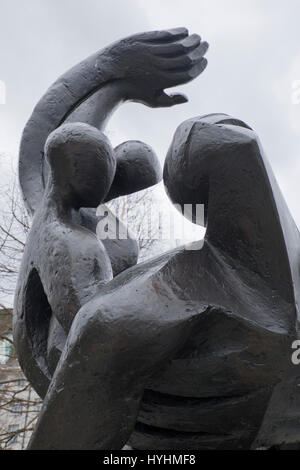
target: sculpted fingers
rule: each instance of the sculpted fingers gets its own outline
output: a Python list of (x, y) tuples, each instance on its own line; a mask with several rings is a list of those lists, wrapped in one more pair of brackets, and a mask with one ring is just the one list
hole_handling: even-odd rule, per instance
[(126, 99), (144, 103), (148, 106), (155, 107), (167, 107), (186, 102), (187, 98), (182, 94), (169, 95), (162, 90), (187, 83), (195, 78), (205, 69), (207, 62), (204, 58), (208, 48), (208, 43), (205, 41), (201, 41), (201, 37), (197, 34), (188, 35), (188, 30), (184, 28), (177, 28), (171, 30), (150, 32), (137, 35), (128, 39), (131, 44), (129, 50), (131, 54), (124, 54), (120, 56), (120, 62), (122, 63), (124, 56), (128, 62), (128, 56), (130, 59), (130, 67), (125, 68), (128, 79), (132, 80), (132, 83), (127, 83)]
[(155, 31), (148, 32), (140, 34), (134, 37), (140, 42), (150, 43), (157, 44), (161, 43), (163, 44), (174, 41), (182, 39), (188, 36), (188, 30), (183, 27), (175, 28), (167, 30)]
[(153, 107), (171, 107), (178, 104), (182, 104), (187, 102), (188, 98), (183, 94), (179, 93), (167, 94), (166, 92), (162, 91), (156, 95), (155, 99), (153, 103)]
[(151, 56), (151, 62), (156, 68), (156, 73), (162, 85), (162, 89), (171, 87), (186, 83), (195, 78), (204, 70), (207, 64), (207, 60), (204, 58), (209, 46), (206, 41), (201, 41), (200, 36), (194, 34), (181, 41), (177, 41), (171, 44), (160, 46), (151, 46), (150, 52)]
[(193, 50), (199, 46), (201, 39), (199, 35), (193, 34), (179, 41), (178, 40), (167, 44), (151, 45), (150, 51), (153, 55), (164, 58), (169, 58), (176, 57), (189, 52)]
[(175, 71), (182, 71), (187, 70), (191, 68), (200, 63), (201, 60), (207, 51), (209, 46), (207, 42), (203, 41), (196, 48), (188, 52), (176, 57), (165, 59), (161, 59), (160, 65), (163, 70)]
[(186, 83), (194, 79), (204, 71), (207, 65), (207, 58), (203, 58), (199, 60), (201, 61), (196, 62), (196, 64), (189, 68), (181, 70), (176, 70), (170, 73), (174, 75), (173, 79), (178, 85)]

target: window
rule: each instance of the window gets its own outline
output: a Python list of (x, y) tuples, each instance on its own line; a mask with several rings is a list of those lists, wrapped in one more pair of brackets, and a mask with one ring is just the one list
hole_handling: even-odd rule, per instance
[[(11, 342), (5, 339), (4, 339), (0, 341), (0, 364), (4, 364), (8, 362), (11, 358), (13, 353), (13, 346)], [(12, 340), (12, 335), (11, 333), (7, 335), (8, 340)]]

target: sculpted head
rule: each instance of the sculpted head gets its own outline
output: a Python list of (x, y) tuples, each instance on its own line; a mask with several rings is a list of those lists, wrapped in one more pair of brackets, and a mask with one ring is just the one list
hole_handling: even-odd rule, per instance
[(197, 222), (197, 205), (204, 205), (204, 217), (206, 221), (209, 198), (210, 181), (208, 176), (212, 167), (218, 164), (217, 161), (226, 160), (229, 151), (243, 145), (249, 140), (254, 139), (254, 131), (244, 122), (225, 114), (210, 114), (208, 115), (200, 116), (187, 120), (180, 124), (176, 131), (165, 161), (163, 178), (166, 191), (173, 204), (192, 222), (202, 225), (203, 221)]
[(121, 196), (131, 194), (135, 192), (143, 190), (159, 183), (163, 177), (159, 160), (152, 148), (148, 145), (140, 141), (132, 141), (123, 142), (114, 149), (117, 163), (115, 179), (106, 199), (109, 200)]
[(116, 167), (116, 161), (113, 150), (109, 141), (104, 134), (94, 127), (83, 123), (70, 123), (61, 126), (50, 134), (45, 145), (45, 155), (51, 171), (49, 184), (54, 185), (56, 192), (66, 203), (75, 208), (84, 207), (97, 207), (105, 198), (110, 188), (115, 175)]

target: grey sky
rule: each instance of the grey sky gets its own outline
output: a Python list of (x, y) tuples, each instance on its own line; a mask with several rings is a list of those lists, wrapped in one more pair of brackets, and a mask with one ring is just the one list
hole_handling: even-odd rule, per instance
[(7, 154), (6, 158), (0, 159), (3, 171), (8, 171), (10, 157), (16, 158), (21, 131), (36, 102), (53, 81), (70, 67), (96, 50), (121, 37), (144, 30), (186, 26), (192, 32), (197, 32), (210, 43), (208, 68), (200, 78), (182, 88), (191, 102), (171, 109), (153, 110), (134, 104), (125, 105), (114, 116), (108, 128), (108, 134), (115, 145), (123, 140), (138, 138), (152, 145), (162, 161), (177, 125), (185, 119), (197, 115), (213, 112), (227, 112), (245, 120), (258, 132), (292, 213), (300, 226), (299, 186), (300, 174), (300, 105), (291, 104), (292, 83), (300, 78), (299, 20), (300, 14), (300, 0), (256, 0), (79, 0), (0, 0), (1, 23), (0, 34), (0, 80), (5, 81), (7, 89), (7, 103), (0, 106), (0, 154)]

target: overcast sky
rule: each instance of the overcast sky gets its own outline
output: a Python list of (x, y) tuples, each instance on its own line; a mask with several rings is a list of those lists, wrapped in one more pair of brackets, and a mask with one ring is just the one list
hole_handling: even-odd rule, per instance
[(3, 183), (10, 166), (11, 158), (16, 160), (21, 132), (34, 106), (50, 84), (70, 67), (97, 50), (119, 38), (145, 30), (185, 26), (192, 32), (197, 32), (210, 43), (207, 69), (198, 79), (182, 88), (189, 98), (189, 103), (172, 108), (154, 110), (135, 104), (128, 104), (119, 109), (109, 125), (108, 134), (114, 144), (129, 139), (140, 139), (152, 145), (162, 162), (177, 125), (189, 117), (214, 112), (225, 112), (245, 120), (256, 130), (259, 135), (292, 213), (300, 227), (300, 208), (298, 203), (300, 192), (300, 106), (292, 103), (292, 83), (300, 79), (300, 59), (299, 36), (300, 0), (194, 0), (25, 0), (0, 0), (1, 27), (0, 32), (0, 79), (6, 83), (7, 93), (6, 105), (0, 105), (0, 154), (6, 155), (0, 159)]

